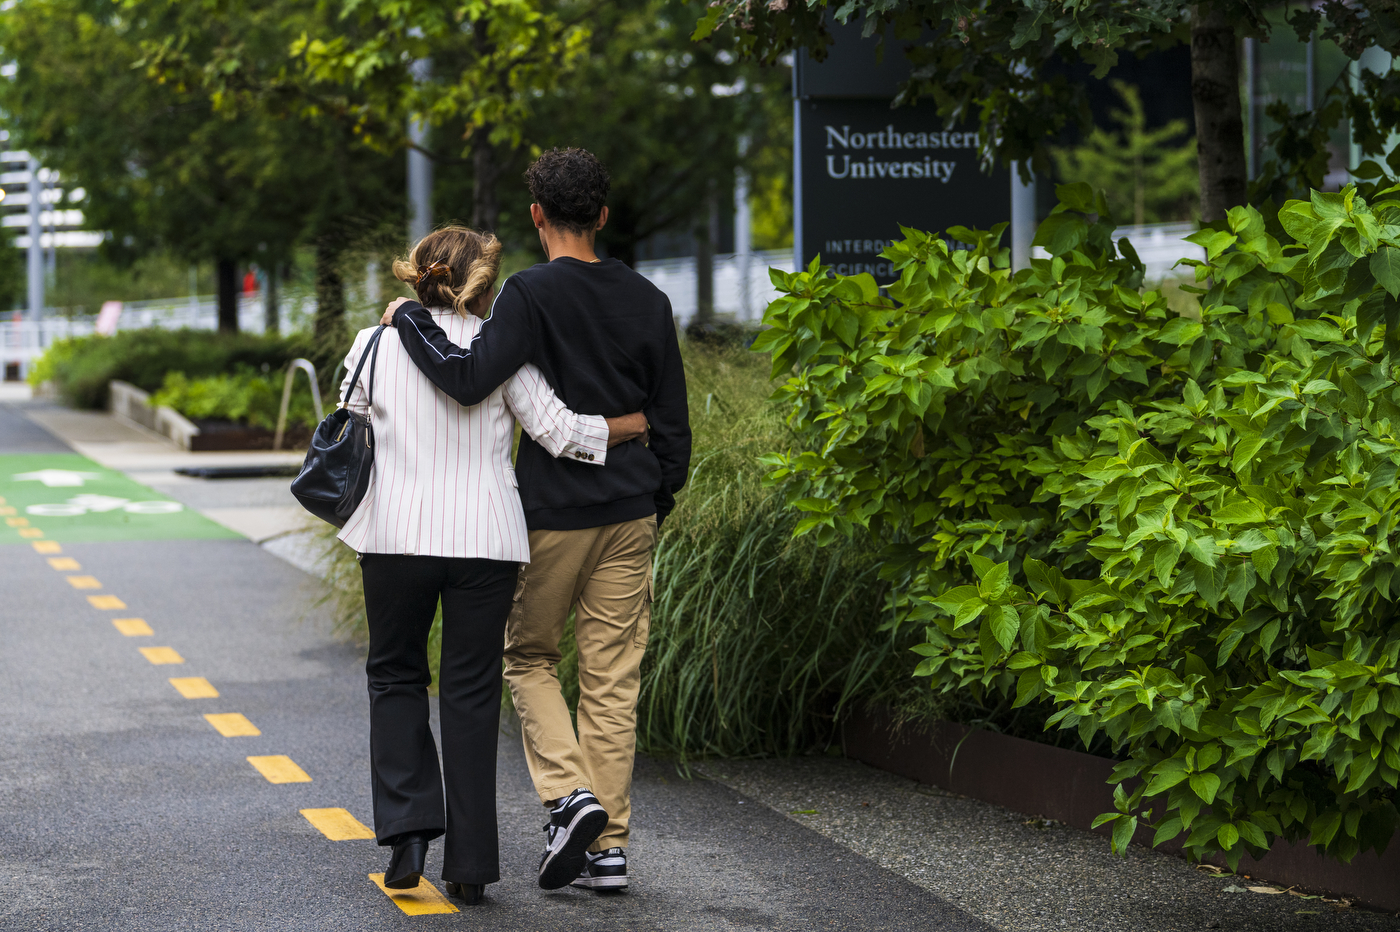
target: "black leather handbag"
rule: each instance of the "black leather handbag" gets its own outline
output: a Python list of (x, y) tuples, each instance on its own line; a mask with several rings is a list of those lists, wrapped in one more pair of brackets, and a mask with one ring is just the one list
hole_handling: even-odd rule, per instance
[(370, 359), (368, 398), (372, 407), (375, 361), (379, 339), (384, 329), (382, 324), (372, 336), (360, 358), (341, 405), (324, 419), (314, 432), (302, 469), (290, 486), (292, 493), (309, 512), (337, 527), (343, 527), (363, 499), (371, 477), (374, 455), (374, 439), (370, 417), (357, 414), (349, 409), (348, 403), (364, 367), (366, 358)]

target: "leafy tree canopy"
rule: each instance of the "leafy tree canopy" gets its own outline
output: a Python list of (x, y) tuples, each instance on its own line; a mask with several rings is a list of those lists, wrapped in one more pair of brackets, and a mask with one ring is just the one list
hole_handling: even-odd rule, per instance
[[(728, 197), (736, 166), (753, 163), (755, 153), (788, 145), (791, 129), (788, 69), (737, 61), (729, 43), (694, 44), (688, 41), (698, 5), (677, 0), (630, 0), (607, 4), (590, 19), (591, 37), (586, 56), (580, 58), (570, 81), (536, 100), (524, 130), (537, 146), (568, 145), (589, 148), (607, 165), (612, 179), (609, 222), (599, 237), (611, 254), (631, 263), (637, 243), (658, 231), (679, 229), (704, 212), (708, 197)], [(740, 156), (740, 137), (748, 137), (747, 157)]]
[(90, 226), (113, 233), (108, 252), (128, 256), (165, 247), (186, 258), (246, 259), (263, 253), (286, 254), (298, 231), (298, 193), (304, 183), (294, 125), (214, 114), (213, 102), (197, 87), (149, 80), (136, 64), (143, 59), (143, 41), (172, 29), (175, 10), (159, 3), (136, 17), (131, 3), (123, 7), (101, 0), (37, 0), (13, 6), (0, 21), (0, 49), (18, 65), (14, 79), (0, 83), (0, 102), (20, 143), (41, 152), (44, 162), (87, 189), (84, 212)]
[[(771, 62), (788, 49), (805, 47), (822, 60), (831, 41), (826, 18), (845, 23), (862, 18), (868, 42), (882, 41), (885, 26), (893, 25), (896, 41), (907, 46), (915, 66), (895, 105), (931, 98), (949, 123), (978, 120), (986, 128), (981, 137), (988, 153), (1004, 164), (1019, 159), (1043, 174), (1051, 167), (1049, 147), (1072, 124), (1087, 132), (1092, 122), (1084, 87), (1068, 79), (1055, 62), (1083, 62), (1094, 66), (1095, 77), (1103, 77), (1122, 56), (1187, 42), (1199, 60), (1203, 50), (1225, 45), (1222, 75), (1238, 71), (1232, 45), (1223, 36), (1242, 34), (1266, 39), (1273, 28), (1259, 4), (1243, 0), (1209, 0), (1195, 4), (1172, 0), (1077, 0), (1056, 5), (1033, 0), (840, 0), (775, 0), (766, 4), (737, 0), (712, 3), (698, 23), (694, 38), (705, 39), (724, 29), (736, 34), (745, 52)], [(1367, 75), (1360, 95), (1339, 84), (1312, 113), (1294, 113), (1281, 102), (1270, 113), (1282, 127), (1269, 141), (1279, 158), (1254, 198), (1279, 198), (1319, 186), (1326, 171), (1326, 136), (1345, 113), (1353, 122), (1355, 137), (1369, 155), (1384, 152), (1389, 135), (1400, 126), (1400, 75)], [(1400, 9), (1388, 0), (1327, 0), (1313, 7), (1293, 10), (1286, 21), (1303, 38), (1315, 32), (1355, 59), (1369, 46), (1400, 53)], [(1222, 101), (1205, 101), (1197, 92), (1198, 123), (1206, 106), (1208, 121), (1235, 121), (1236, 129), (1222, 140), (1202, 139), (1203, 204), (1207, 220), (1218, 220), (1217, 211), (1244, 200), (1244, 158), (1237, 109), (1214, 112)], [(1239, 196), (1213, 194), (1205, 173), (1219, 159)], [(1207, 42), (1192, 42), (1192, 28), (1224, 31)]]

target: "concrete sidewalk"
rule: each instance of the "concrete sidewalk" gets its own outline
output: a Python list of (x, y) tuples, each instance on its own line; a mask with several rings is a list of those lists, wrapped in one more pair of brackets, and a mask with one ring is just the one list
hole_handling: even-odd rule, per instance
[(784, 760), (714, 761), (700, 766), (704, 774), (820, 833), (957, 906), (1001, 932), (1057, 932), (1062, 929), (1101, 932), (1190, 932), (1215, 928), (1227, 932), (1400, 932), (1400, 917), (1344, 907), (1316, 896), (1300, 896), (1254, 879), (1196, 869), (1181, 858), (1134, 846), (1123, 858), (1113, 854), (1105, 837), (939, 790), (841, 758), (815, 756)]

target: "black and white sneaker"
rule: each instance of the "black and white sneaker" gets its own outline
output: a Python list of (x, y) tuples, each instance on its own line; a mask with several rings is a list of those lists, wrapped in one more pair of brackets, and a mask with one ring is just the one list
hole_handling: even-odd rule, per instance
[(550, 811), (550, 820), (544, 827), (547, 837), (547, 845), (541, 859), (538, 882), (540, 887), (548, 890), (561, 888), (568, 885), (578, 877), (586, 865), (587, 848), (601, 833), (607, 824), (609, 817), (594, 795), (588, 789), (578, 788)]
[(572, 881), (572, 885), (596, 890), (625, 890), (628, 885), (627, 864), (625, 848), (613, 847), (601, 852), (586, 852), (587, 862), (581, 874)]

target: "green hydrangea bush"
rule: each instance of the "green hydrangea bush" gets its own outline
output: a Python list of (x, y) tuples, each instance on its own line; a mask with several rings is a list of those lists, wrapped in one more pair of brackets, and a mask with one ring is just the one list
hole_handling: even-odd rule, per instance
[(1125, 239), (1115, 245), (1106, 205), (1085, 184), (1060, 188), (1061, 202), (1036, 235), (1050, 256), (1013, 275), (998, 229), (948, 231), (965, 249), (912, 229), (885, 253), (901, 274), (884, 298), (868, 276), (834, 277), (818, 266), (773, 277), (781, 291), (755, 349), (772, 353), (775, 374), (789, 375), (777, 396), (802, 442), (796, 451), (765, 457), (770, 477), (803, 514), (798, 530), (826, 542), (865, 528), (881, 541), (897, 617), (927, 627), (920, 672), (939, 690), (1046, 705), (1051, 726), (1109, 738), (1122, 761), (1114, 772), (1116, 811), (1102, 815), (1120, 852), (1143, 824), (1155, 829), (1154, 844), (1180, 838), (1191, 857), (1262, 855), (1277, 838), (1304, 840), (1340, 860), (1386, 845), (1395, 828), (1400, 749), (1400, 498), (1396, 478), (1400, 455), (1400, 200), (1371, 183), (1365, 192), (1317, 193), (1267, 218), (1252, 207), (1230, 211), (1227, 228), (1195, 235), (1209, 258), (1194, 263), (1200, 314), (1174, 312), (1162, 291), (1143, 289), (1143, 267)]

